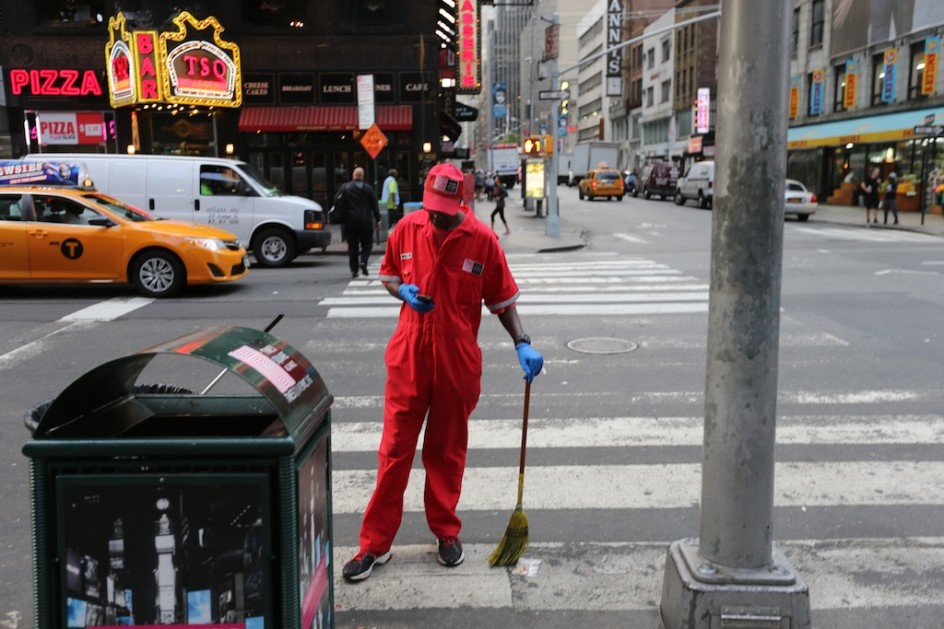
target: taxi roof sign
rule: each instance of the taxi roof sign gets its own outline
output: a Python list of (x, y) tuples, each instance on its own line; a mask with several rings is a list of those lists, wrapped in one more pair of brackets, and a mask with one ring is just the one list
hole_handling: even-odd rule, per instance
[(45, 161), (0, 160), (0, 186), (31, 185), (62, 186), (91, 188), (93, 184), (88, 174), (88, 169), (84, 163), (70, 162)]

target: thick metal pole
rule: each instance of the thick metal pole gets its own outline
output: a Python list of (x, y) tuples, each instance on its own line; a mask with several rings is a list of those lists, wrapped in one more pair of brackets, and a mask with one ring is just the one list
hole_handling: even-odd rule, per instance
[(722, 0), (717, 105), (717, 159), (713, 204), (701, 506), (699, 540), (677, 540), (669, 547), (659, 620), (664, 629), (696, 629), (733, 626), (810, 628), (809, 588), (773, 543), (774, 454), (778, 376), (779, 316), (781, 287), (787, 130), (788, 36), (793, 4), (792, 0)]
[(792, 4), (789, 0), (725, 0), (722, 5), (717, 112), (718, 138), (712, 238), (700, 540), (699, 555), (713, 563), (736, 569), (761, 569), (771, 564), (775, 433), (778, 378), (779, 311), (781, 287), (787, 130), (788, 38)]
[[(557, 190), (557, 176), (559, 160), (558, 141), (559, 124), (557, 119), (560, 100), (551, 101), (552, 122), (550, 135), (554, 150), (550, 160), (550, 173), (545, 173), (545, 180), (548, 192), (548, 202), (546, 226), (546, 235), (550, 237), (560, 237), (559, 208)], [(560, 91), (560, 75), (558, 69), (558, 59), (552, 59), (551, 89)]]

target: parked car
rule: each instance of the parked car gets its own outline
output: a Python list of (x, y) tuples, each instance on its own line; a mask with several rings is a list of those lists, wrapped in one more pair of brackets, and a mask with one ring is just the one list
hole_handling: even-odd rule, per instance
[(608, 199), (616, 198), (622, 200), (624, 193), (624, 186), (621, 173), (615, 169), (598, 169), (589, 171), (586, 177), (579, 182), (578, 187), (578, 194), (581, 201), (585, 198), (592, 200), (598, 197), (605, 197)]
[(0, 162), (0, 284), (128, 283), (147, 297), (167, 297), (177, 294), (187, 285), (229, 282), (246, 276), (249, 266), (247, 254), (234, 234), (215, 227), (168, 220), (156, 220), (150, 214), (83, 186), (36, 185), (51, 183), (50, 176), (41, 174), (46, 167), (69, 167), (66, 163)]
[(637, 196), (640, 189), (645, 198), (650, 199), (654, 194), (664, 199), (673, 197), (676, 191), (678, 179), (678, 168), (675, 164), (667, 162), (650, 163), (644, 167), (640, 182), (637, 186), (633, 196)]
[(817, 199), (815, 193), (808, 191), (804, 184), (796, 180), (787, 179), (784, 192), (785, 198), (785, 204), (784, 206), (785, 216), (796, 216), (797, 220), (802, 221), (807, 221), (811, 215), (816, 212), (818, 205)]
[(695, 200), (702, 209), (708, 209), (713, 204), (713, 191), (715, 176), (715, 164), (713, 160), (695, 162), (690, 164), (684, 175), (678, 181), (674, 199), (677, 205), (682, 205), (688, 200)]

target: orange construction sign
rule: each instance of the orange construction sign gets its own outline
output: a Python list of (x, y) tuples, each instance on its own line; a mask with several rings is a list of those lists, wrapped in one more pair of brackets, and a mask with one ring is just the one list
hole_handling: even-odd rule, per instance
[(377, 125), (373, 124), (362, 136), (360, 139), (361, 144), (373, 160), (379, 154), (388, 143), (388, 139)]

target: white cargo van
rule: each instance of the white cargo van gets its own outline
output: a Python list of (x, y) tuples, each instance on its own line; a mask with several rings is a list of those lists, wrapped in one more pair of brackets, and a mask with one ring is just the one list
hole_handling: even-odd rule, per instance
[(683, 176), (678, 181), (674, 198), (676, 205), (682, 205), (689, 199), (696, 200), (699, 206), (704, 209), (712, 206), (715, 176), (715, 162), (710, 161), (700, 161), (691, 163)]
[(318, 203), (301, 197), (283, 195), (245, 162), (230, 159), (199, 157), (103, 154), (68, 154), (49, 153), (28, 155), (27, 160), (84, 162), (97, 190), (130, 204), (149, 211), (157, 218), (181, 220), (220, 227), (235, 234), (246, 248), (252, 251), (260, 267), (280, 267), (288, 264), (298, 255), (314, 248), (326, 249), (332, 241), (323, 210)]

